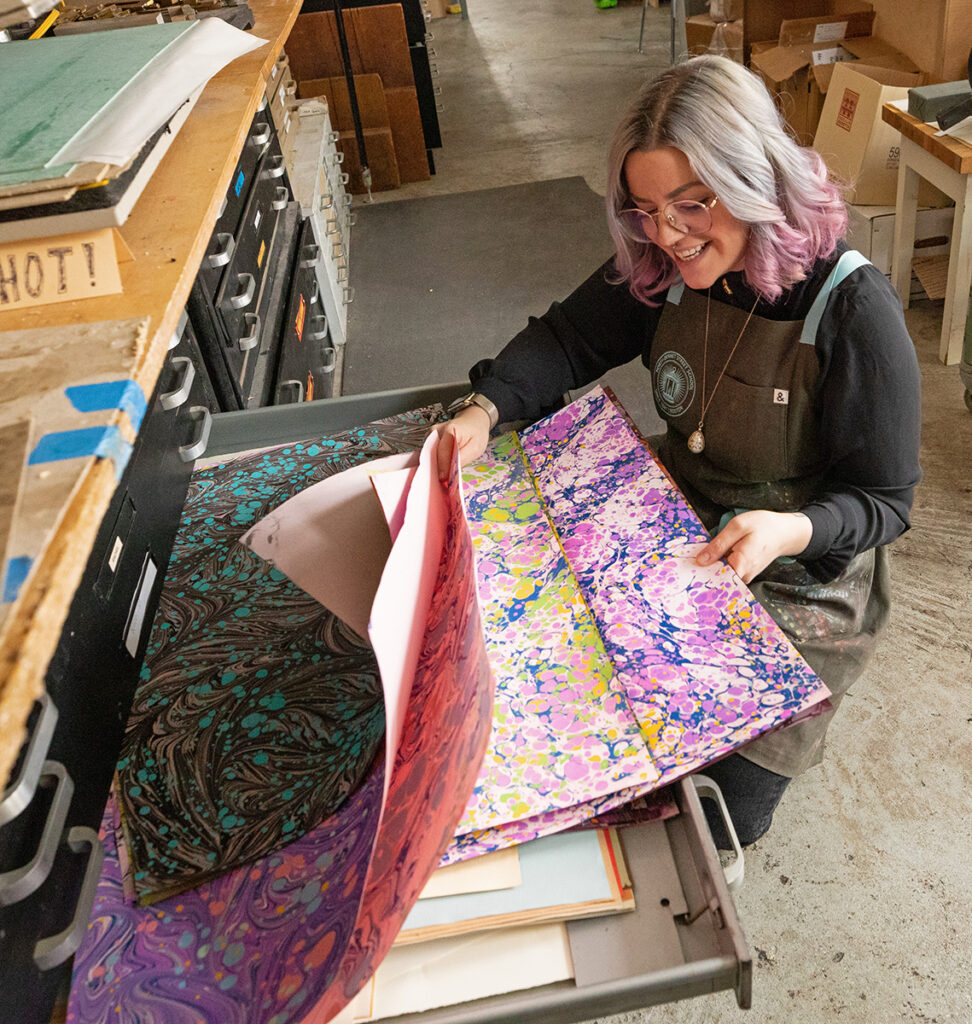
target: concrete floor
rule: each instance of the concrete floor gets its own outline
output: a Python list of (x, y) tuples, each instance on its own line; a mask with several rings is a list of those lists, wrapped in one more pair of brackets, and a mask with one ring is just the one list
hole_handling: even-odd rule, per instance
[[(832, 730), (827, 761), (792, 784), (769, 835), (748, 851), (746, 881), (736, 900), (755, 960), (753, 1010), (743, 1013), (728, 992), (611, 1018), (609, 1024), (728, 1024), (735, 1021), (882, 1024), (901, 1021), (972, 1024), (972, 560), (968, 543), (972, 525), (972, 416), (965, 409), (957, 370), (936, 361), (942, 304), (924, 300), (906, 314), (924, 372), (923, 482), (918, 492), (911, 531), (894, 548), (895, 607), (887, 639), (868, 673), (846, 698)], [(600, 11), (591, 0), (470, 0), (470, 20), (451, 17), (432, 22), (444, 111), (440, 112), (444, 147), (436, 152), (437, 175), (430, 181), (377, 197), (383, 202), (582, 174), (593, 190), (603, 194), (606, 145), (618, 113), (645, 76), (657, 72), (669, 61), (669, 7), (649, 8), (646, 55), (636, 52), (642, 5), (634, 0)], [(618, 386), (622, 401), (633, 383), (626, 377)]]

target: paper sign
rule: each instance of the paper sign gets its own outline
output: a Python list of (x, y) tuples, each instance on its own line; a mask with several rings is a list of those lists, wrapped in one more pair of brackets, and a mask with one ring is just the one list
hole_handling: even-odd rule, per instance
[(118, 293), (122, 291), (115, 231), (111, 227), (92, 232), (84, 232), (18, 242), (0, 246), (0, 310), (23, 308)]
[(818, 50), (813, 50), (813, 65), (818, 66), (849, 61), (854, 59), (853, 55), (840, 46), (836, 46)]
[(814, 32), (813, 40), (813, 44), (835, 41), (842, 39), (846, 36), (848, 25), (847, 21), (841, 22), (834, 22), (817, 25)]

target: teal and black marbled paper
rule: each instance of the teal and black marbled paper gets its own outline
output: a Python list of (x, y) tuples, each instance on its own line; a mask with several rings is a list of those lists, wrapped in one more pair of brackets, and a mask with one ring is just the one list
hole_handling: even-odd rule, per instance
[(438, 410), (429, 408), (341, 433), (250, 454), (194, 473), (117, 766), (122, 824), (137, 896), (142, 903), (184, 889), (292, 842), (329, 816), (359, 784), (372, 761), (385, 727), (380, 677), (369, 645), (306, 593), (237, 541), (250, 526), (302, 488), (366, 460), (420, 447)]

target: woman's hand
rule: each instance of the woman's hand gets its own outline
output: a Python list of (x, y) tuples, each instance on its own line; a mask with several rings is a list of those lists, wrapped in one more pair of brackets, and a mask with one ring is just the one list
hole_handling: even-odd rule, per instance
[(447, 480), (452, 460), (454, 445), (458, 445), (460, 465), (465, 465), (479, 457), (484, 451), (489, 440), (490, 424), (489, 414), (478, 406), (470, 405), (449, 421), (436, 427), (439, 434), (439, 442), (437, 453), (438, 473), (440, 480)]
[(724, 558), (747, 585), (776, 558), (800, 554), (809, 544), (812, 534), (812, 522), (802, 513), (780, 513), (763, 510), (755, 510), (737, 514), (696, 556), (697, 565), (707, 565), (720, 558)]

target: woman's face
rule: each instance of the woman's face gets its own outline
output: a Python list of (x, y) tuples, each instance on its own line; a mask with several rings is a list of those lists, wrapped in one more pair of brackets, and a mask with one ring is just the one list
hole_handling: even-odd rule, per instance
[[(703, 232), (683, 233), (669, 224), (663, 216), (659, 216), (657, 236), (653, 241), (671, 257), (688, 287), (695, 289), (707, 288), (729, 271), (742, 269), (748, 240), (748, 226), (732, 216), (720, 201), (711, 206), (711, 225)], [(670, 146), (647, 151), (632, 151), (624, 161), (624, 174), (632, 202), (647, 213), (659, 211), (674, 200), (696, 200), (705, 202), (713, 198), (714, 192), (698, 179), (684, 153)]]

